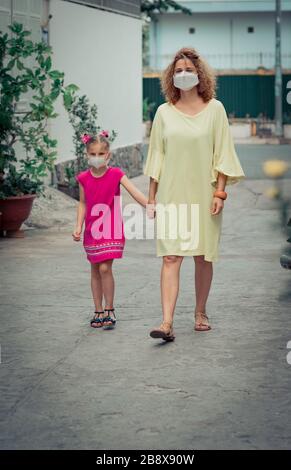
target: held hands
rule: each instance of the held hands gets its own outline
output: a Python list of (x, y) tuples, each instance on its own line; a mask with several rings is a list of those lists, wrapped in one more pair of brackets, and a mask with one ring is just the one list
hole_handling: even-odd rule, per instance
[(82, 231), (82, 227), (76, 227), (73, 233), (72, 234), (73, 240), (76, 241), (80, 241)]
[(147, 216), (151, 219), (155, 218), (156, 212), (156, 207), (155, 209), (156, 204), (156, 201), (154, 200), (148, 200), (148, 202), (146, 206), (146, 210)]
[(210, 212), (211, 210), (211, 215), (217, 215), (221, 212), (224, 207), (224, 200), (218, 197), (213, 197), (212, 206)]
[[(218, 197), (213, 197), (213, 200), (211, 210), (211, 215), (217, 215), (221, 212), (224, 207), (224, 200)], [(156, 201), (154, 200), (148, 200), (147, 204), (146, 205), (146, 212), (147, 216), (151, 219), (154, 219), (156, 215)], [(82, 227), (76, 227), (72, 235), (74, 241), (80, 241), (82, 231)]]

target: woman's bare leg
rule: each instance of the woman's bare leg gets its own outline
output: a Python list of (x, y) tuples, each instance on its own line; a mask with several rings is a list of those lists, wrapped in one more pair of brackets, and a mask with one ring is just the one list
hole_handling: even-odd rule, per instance
[(96, 311), (101, 311), (103, 310), (102, 303), (102, 288), (101, 277), (99, 273), (99, 270), (98, 263), (91, 263), (91, 287), (93, 299)]
[(200, 256), (194, 256), (195, 264), (195, 279), (196, 301), (196, 305), (195, 312), (205, 312), (207, 300), (209, 295), (213, 274), (213, 266), (212, 262), (205, 261), (204, 255)]
[(163, 315), (163, 319), (164, 321), (172, 324), (174, 315), (174, 312), (178, 295), (179, 289), (179, 285), (180, 269), (183, 258), (182, 256), (163, 256), (163, 263), (161, 273), (161, 292)]

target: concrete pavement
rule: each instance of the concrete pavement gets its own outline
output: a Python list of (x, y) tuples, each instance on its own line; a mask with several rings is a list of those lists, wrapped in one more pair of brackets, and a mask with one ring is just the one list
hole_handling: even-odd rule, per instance
[[(208, 333), (193, 332), (194, 286), (194, 260), (186, 257), (182, 263), (180, 292), (175, 317), (176, 341), (170, 344), (149, 338), (149, 329), (160, 324), (161, 314), (159, 283), (161, 259), (155, 257), (155, 242), (151, 240), (127, 240), (124, 258), (114, 262), (116, 285), (115, 305), (118, 324), (114, 331), (94, 330), (88, 326), (93, 312), (90, 288), (90, 267), (84, 255), (82, 245), (72, 242), (71, 231), (74, 224), (75, 201), (66, 207), (66, 218), (72, 213), (72, 222), (56, 229), (30, 229), (23, 240), (0, 239), (1, 275), (1, 399), (1, 449), (278, 449), (290, 449), (291, 439), (290, 400), (291, 366), (287, 362), (287, 342), (291, 340), (290, 296), (290, 272), (281, 268), (278, 258), (286, 239), (277, 224), (278, 213), (274, 203), (266, 199), (263, 191), (271, 184), (267, 180), (248, 180), (228, 188), (229, 196), (225, 205), (219, 262), (214, 263), (214, 275), (207, 309), (213, 329)], [(148, 179), (141, 175), (133, 181), (146, 192)], [(285, 180), (285, 190), (290, 191), (290, 180)]]

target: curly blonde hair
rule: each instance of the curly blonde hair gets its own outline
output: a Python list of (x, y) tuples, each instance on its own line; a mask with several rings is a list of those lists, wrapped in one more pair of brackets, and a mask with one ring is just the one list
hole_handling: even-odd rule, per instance
[(174, 104), (180, 99), (180, 89), (176, 88), (173, 83), (173, 78), (176, 62), (181, 59), (189, 59), (194, 65), (197, 71), (199, 82), (197, 89), (198, 94), (202, 97), (204, 102), (208, 102), (212, 98), (216, 97), (216, 79), (215, 72), (201, 56), (197, 52), (194, 48), (186, 47), (182, 47), (175, 55), (171, 62), (163, 72), (161, 78), (161, 89), (167, 101)]
[(87, 152), (89, 152), (89, 149), (92, 143), (93, 144), (97, 143), (99, 144), (103, 144), (107, 151), (108, 150), (110, 149), (110, 144), (108, 139), (104, 136), (100, 135), (95, 135), (97, 136), (90, 136), (90, 140), (89, 138), (88, 141), (85, 145)]

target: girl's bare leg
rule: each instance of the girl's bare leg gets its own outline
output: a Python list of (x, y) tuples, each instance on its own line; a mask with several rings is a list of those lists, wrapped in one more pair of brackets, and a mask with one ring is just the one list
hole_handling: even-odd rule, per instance
[[(114, 308), (114, 296), (115, 284), (112, 269), (113, 259), (102, 262), (100, 263), (99, 264), (99, 271), (101, 278), (103, 294), (105, 299), (105, 308), (109, 309)], [(107, 326), (107, 322), (103, 324)]]
[(99, 271), (98, 263), (91, 263), (91, 286), (92, 294), (96, 311), (101, 311), (103, 310), (102, 303), (102, 288), (101, 277)]
[(195, 264), (195, 279), (196, 301), (196, 305), (195, 312), (205, 312), (206, 306), (207, 301), (210, 289), (213, 276), (213, 266), (212, 262), (205, 261), (204, 255), (200, 256), (194, 256)]
[(182, 256), (163, 256), (163, 263), (161, 273), (161, 295), (162, 299), (163, 319), (164, 321), (172, 324), (174, 315), (174, 312), (178, 295), (179, 289), (179, 283), (180, 269), (183, 258)]

